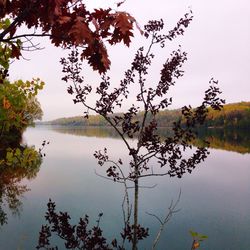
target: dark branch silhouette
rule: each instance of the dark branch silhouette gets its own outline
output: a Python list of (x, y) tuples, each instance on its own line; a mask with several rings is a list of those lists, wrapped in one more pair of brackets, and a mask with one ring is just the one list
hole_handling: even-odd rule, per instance
[[(147, 79), (148, 71), (154, 60), (153, 47), (160, 46), (163, 50), (167, 41), (171, 41), (178, 36), (183, 34), (193, 17), (191, 11), (180, 19), (176, 26), (166, 34), (162, 33), (164, 25), (163, 20), (157, 21), (150, 21), (144, 28), (144, 38), (151, 40), (148, 48), (141, 47), (137, 51), (129, 69), (125, 73), (124, 77), (118, 86), (111, 88), (110, 78), (106, 74), (102, 74), (100, 85), (96, 89), (85, 83), (82, 71), (81, 55), (76, 46), (72, 49), (68, 57), (61, 59), (64, 75), (63, 80), (69, 84), (67, 91), (74, 96), (73, 100), (75, 104), (80, 103), (86, 108), (85, 117), (88, 118), (90, 112), (94, 112), (102, 117), (116, 132), (125, 144), (130, 161), (126, 169), (122, 159), (112, 160), (107, 148), (97, 151), (93, 154), (101, 167), (107, 166), (106, 171), (107, 178), (125, 185), (125, 195), (123, 199), (124, 228), (122, 234), (122, 248), (126, 239), (131, 245), (131, 249), (137, 250), (139, 241), (148, 236), (149, 229), (141, 227), (138, 219), (139, 209), (139, 191), (141, 178), (166, 175), (180, 178), (187, 173), (191, 173), (198, 164), (206, 159), (208, 155), (208, 143), (204, 142), (204, 147), (198, 147), (193, 151), (192, 141), (196, 138), (196, 128), (205, 122), (209, 107), (215, 110), (220, 110), (224, 101), (219, 98), (220, 91), (215, 80), (211, 79), (209, 87), (205, 94), (202, 104), (198, 107), (184, 106), (182, 110), (182, 118), (173, 124), (173, 135), (161, 138), (158, 132), (157, 115), (159, 111), (168, 108), (172, 103), (172, 98), (168, 96), (168, 91), (184, 73), (182, 66), (187, 59), (187, 55), (180, 47), (171, 53), (170, 57), (165, 61), (160, 72), (160, 80), (155, 84), (148, 84)], [(130, 87), (137, 86), (136, 100), (131, 103), (126, 113), (115, 113), (123, 106), (131, 92)], [(164, 226), (175, 212), (179, 197), (176, 203), (172, 203), (164, 220), (160, 220), (161, 227), (154, 243), (153, 248), (157, 243)], [(133, 202), (129, 201), (127, 181), (133, 183)], [(94, 105), (90, 105), (89, 96), (95, 92), (98, 96)], [(142, 119), (138, 119), (138, 112), (143, 112)], [(184, 156), (183, 151), (188, 151), (189, 156)], [(128, 204), (126, 210), (124, 204)]]

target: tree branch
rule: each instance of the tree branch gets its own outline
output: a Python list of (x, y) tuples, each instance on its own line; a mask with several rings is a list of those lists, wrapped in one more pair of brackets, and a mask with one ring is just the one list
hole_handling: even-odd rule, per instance
[(181, 193), (181, 189), (180, 189), (177, 200), (176, 200), (174, 204), (172, 199), (171, 202), (171, 203), (168, 209), (168, 212), (165, 217), (164, 220), (161, 220), (157, 215), (150, 213), (147, 212), (145, 213), (155, 218), (159, 221), (160, 225), (161, 225), (155, 239), (153, 243), (152, 250), (156, 249), (156, 246), (158, 243), (163, 230), (164, 230), (165, 226), (170, 219), (172, 218), (173, 214), (174, 214), (180, 211), (180, 209), (176, 209), (176, 208), (180, 201)]

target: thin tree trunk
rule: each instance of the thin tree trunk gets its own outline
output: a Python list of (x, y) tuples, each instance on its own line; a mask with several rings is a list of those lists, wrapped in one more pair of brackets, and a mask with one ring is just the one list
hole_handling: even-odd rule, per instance
[(134, 228), (133, 235), (132, 246), (132, 250), (136, 250), (138, 249), (137, 246), (138, 239), (137, 238), (137, 233), (138, 217), (138, 205), (139, 189), (138, 182), (138, 178), (137, 176), (134, 182), (135, 186), (134, 193), (134, 225), (133, 223)]

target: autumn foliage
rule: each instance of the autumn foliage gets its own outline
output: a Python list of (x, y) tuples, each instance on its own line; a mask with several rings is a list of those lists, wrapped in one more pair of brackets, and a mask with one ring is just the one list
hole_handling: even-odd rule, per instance
[[(7, 44), (11, 44), (13, 53), (12, 57), (18, 59), (21, 55), (22, 46), (23, 42), (29, 42), (30, 37), (41, 36), (45, 36), (49, 37), (52, 44), (63, 47), (77, 46), (81, 47), (81, 59), (86, 59), (93, 69), (97, 70), (101, 73), (105, 72), (110, 66), (110, 62), (104, 42), (113, 45), (122, 42), (129, 47), (133, 33), (133, 27), (136, 22), (134, 18), (128, 13), (120, 11), (115, 11), (110, 8), (106, 9), (96, 9), (92, 12), (87, 10), (84, 1), (72, 0), (0, 0), (0, 19), (11, 18), (12, 22), (0, 34), (0, 43), (3, 42)], [(25, 33), (20, 33), (19, 29), (22, 24), (32, 31)]]

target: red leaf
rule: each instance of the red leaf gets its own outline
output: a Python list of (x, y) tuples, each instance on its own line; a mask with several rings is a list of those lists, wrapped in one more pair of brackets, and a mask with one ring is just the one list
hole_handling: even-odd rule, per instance
[(88, 47), (84, 50), (83, 51), (81, 55), (81, 59), (85, 59), (84, 58), (88, 60), (88, 62), (94, 70), (98, 70), (100, 72), (98, 73), (103, 73), (107, 71), (109, 69), (110, 65), (110, 60), (109, 60), (106, 48), (103, 43), (99, 40), (96, 39), (94, 43), (93, 42), (94, 46), (90, 46)]
[(88, 26), (86, 22), (85, 22), (83, 17), (78, 17), (80, 16), (76, 17), (75, 24), (73, 25), (71, 30), (69, 34), (73, 36), (73, 44), (74, 42), (77, 46), (78, 45), (86, 43), (90, 43), (93, 41), (93, 37), (92, 32)]
[(129, 38), (133, 37), (133, 33), (132, 32), (133, 28), (133, 24), (135, 21), (135, 20), (132, 16), (125, 12), (118, 12), (113, 16), (115, 17), (114, 26), (115, 28), (111, 38), (109, 42), (112, 44), (118, 43), (119, 42), (123, 40), (124, 44), (126, 44), (128, 47), (132, 39)]
[(18, 60), (21, 55), (20, 48), (19, 48), (16, 46), (12, 44), (12, 48), (11, 55), (12, 58), (17, 58)]
[(54, 10), (54, 14), (58, 16), (62, 14), (62, 12), (61, 8), (65, 3), (67, 1), (63, 0), (54, 0), (55, 7)]
[(0, 0), (0, 6), (5, 7), (6, 5), (7, 0)]
[(124, 35), (126, 35), (128, 31), (129, 33), (133, 28), (133, 26), (134, 18), (125, 12), (119, 12), (115, 15), (116, 19), (116, 25), (122, 33)]
[(64, 24), (70, 21), (71, 19), (71, 17), (69, 16), (60, 16), (58, 20), (59, 24)]

